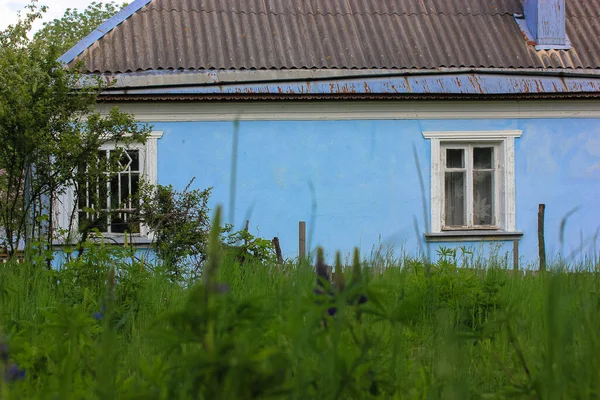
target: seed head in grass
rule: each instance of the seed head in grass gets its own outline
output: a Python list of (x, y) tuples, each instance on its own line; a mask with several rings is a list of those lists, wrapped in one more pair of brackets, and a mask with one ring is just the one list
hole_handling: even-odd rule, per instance
[(0, 361), (4, 363), (8, 363), (9, 353), (9, 349), (8, 344), (4, 341), (2, 337), (0, 337)]
[(109, 270), (107, 278), (107, 289), (106, 294), (105, 303), (109, 303), (109, 307), (114, 302), (115, 298), (116, 278), (116, 274), (114, 266), (109, 269)]
[[(356, 285), (360, 283), (362, 274), (361, 266), (359, 249), (355, 247), (354, 251), (353, 260), (352, 281), (352, 285)], [(360, 294), (357, 300), (358, 304), (362, 304), (366, 302), (368, 298), (364, 294)]]
[(329, 281), (328, 268), (324, 261), (324, 252), (322, 248), (318, 246), (317, 253), (317, 259), (316, 270), (318, 282), (321, 287), (322, 285), (322, 280)]
[(108, 273), (108, 280), (107, 278), (108, 284), (108, 288), (110, 291), (114, 290), (116, 283), (116, 276), (114, 267), (111, 267)]
[(359, 250), (358, 248), (354, 248), (353, 258), (352, 277), (352, 284), (356, 284), (360, 281), (361, 277), (361, 270), (360, 255)]
[(345, 285), (345, 278), (341, 260), (341, 255), (340, 251), (336, 251), (335, 270), (335, 283), (336, 289), (340, 292), (344, 291)]
[[(324, 282), (329, 282), (329, 276), (328, 272), (329, 268), (324, 261), (324, 253), (322, 248), (318, 246), (317, 250), (316, 277), (317, 281), (317, 285), (314, 291), (318, 296), (326, 295), (330, 298), (333, 298), (334, 294), (330, 287), (328, 291), (326, 287), (325, 288), (326, 283)], [(334, 316), (337, 311), (337, 307), (331, 307), (327, 309), (328, 316)], [(318, 301), (317, 304), (321, 303), (321, 301)], [(325, 327), (327, 323), (324, 321)]]
[(221, 210), (221, 206), (217, 206), (214, 217), (209, 237), (208, 258), (205, 270), (203, 272), (202, 276), (205, 287), (210, 287), (214, 284), (220, 263), (221, 251), (221, 244), (219, 236), (220, 234)]

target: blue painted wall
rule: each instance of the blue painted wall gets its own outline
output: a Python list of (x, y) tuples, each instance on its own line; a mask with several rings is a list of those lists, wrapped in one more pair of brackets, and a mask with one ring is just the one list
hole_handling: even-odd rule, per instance
[[(381, 244), (413, 254), (430, 251), (433, 256), (439, 244), (425, 244), (421, 237), (425, 230), (424, 209), (429, 219), (430, 142), (422, 137), (423, 130), (465, 130), (522, 129), (523, 137), (516, 140), (517, 228), (525, 233), (521, 241), (520, 252), (524, 262), (535, 262), (537, 258), (537, 205), (547, 203), (546, 232), (547, 249), (550, 257), (562, 254), (574, 260), (593, 254), (598, 245), (600, 221), (600, 120), (441, 120), (419, 121), (386, 120), (346, 121), (258, 121), (240, 122), (234, 222), (239, 229), (248, 218), (252, 232), (267, 238), (279, 236), (285, 257), (297, 256), (298, 220), (306, 221), (311, 248), (322, 244), (331, 257), (337, 249), (348, 255), (355, 245), (365, 254)], [(230, 215), (229, 202), (234, 124), (230, 122), (156, 123), (154, 128), (165, 132), (159, 143), (159, 183), (172, 184), (182, 190), (195, 175), (194, 188), (214, 187), (211, 205), (223, 204), (225, 219)], [(559, 240), (561, 220), (572, 210), (577, 208), (565, 224), (563, 245)], [(425, 181), (425, 205), (418, 176), (419, 167)], [(512, 251), (512, 244), (503, 247), (503, 251)]]

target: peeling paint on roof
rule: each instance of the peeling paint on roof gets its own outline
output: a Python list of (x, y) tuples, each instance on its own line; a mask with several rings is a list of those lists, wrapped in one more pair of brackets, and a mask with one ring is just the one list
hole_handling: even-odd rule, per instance
[[(164, 72), (160, 74), (144, 72), (113, 76), (118, 82), (104, 93), (113, 96), (184, 96), (188, 95), (205, 96), (234, 96), (243, 95), (260, 97), (278, 95), (290, 96), (295, 95), (307, 96), (358, 95), (365, 97), (384, 94), (402, 96), (458, 95), (471, 96), (538, 95), (543, 94), (559, 96), (586, 95), (598, 95), (600, 91), (600, 74), (565, 74), (548, 72), (544, 73), (514, 74), (507, 70), (484, 70), (467, 72), (458, 70), (453, 72), (416, 71), (404, 73), (397, 73), (381, 71), (370, 71), (367, 75), (351, 74), (344, 76), (331, 76), (324, 71), (309, 77), (299, 71), (243, 71)], [(283, 74), (287, 79), (272, 79), (272, 75)]]

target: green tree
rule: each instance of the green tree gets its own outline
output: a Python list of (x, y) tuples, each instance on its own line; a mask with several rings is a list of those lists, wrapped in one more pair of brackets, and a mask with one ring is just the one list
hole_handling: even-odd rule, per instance
[[(97, 164), (98, 150), (107, 140), (125, 144), (130, 141), (144, 141), (149, 130), (149, 126), (137, 124), (133, 117), (114, 109), (107, 115), (100, 115), (94, 111), (97, 97), (106, 86), (102, 79), (83, 78), (78, 67), (67, 69), (57, 61), (67, 44), (61, 39), (54, 39), (55, 30), (49, 30), (29, 38), (33, 22), (40, 18), (45, 9), (34, 2), (29, 5), (25, 16), (15, 24), (0, 32), (0, 172), (0, 228), (2, 232), (0, 245), (12, 256), (23, 243), (44, 242), (50, 246), (56, 233), (52, 218), (57, 196), (70, 186), (77, 186), (77, 166)], [(66, 20), (71, 21), (74, 15), (87, 15), (68, 12)], [(62, 205), (66, 208), (76, 209), (71, 205)], [(70, 41), (75, 38), (65, 34)]]
[(86, 9), (81, 12), (77, 9), (68, 8), (62, 17), (49, 22), (45, 22), (43, 28), (38, 31), (35, 35), (36, 40), (43, 42), (50, 46), (56, 46), (59, 52), (64, 53), (94, 30), (105, 21), (117, 13), (117, 12), (127, 4), (119, 5), (114, 2), (104, 3), (96, 2), (92, 2)]

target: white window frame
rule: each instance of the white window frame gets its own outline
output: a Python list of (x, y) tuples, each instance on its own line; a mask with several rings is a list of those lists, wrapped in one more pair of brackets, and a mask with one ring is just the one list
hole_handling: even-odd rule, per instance
[[(449, 232), (455, 235), (457, 230), (473, 232), (516, 232), (516, 224), (515, 155), (514, 139), (522, 136), (522, 130), (495, 130), (493, 131), (424, 131), (423, 136), (431, 142), (431, 210), (430, 233), (437, 234)], [(494, 147), (496, 165), (495, 170), (495, 192), (496, 196), (495, 217), (496, 226), (490, 227), (467, 226), (457, 229), (444, 227), (444, 198), (445, 148), (471, 148), (478, 145)], [(470, 214), (467, 218), (467, 223), (473, 220)], [(472, 207), (467, 206), (468, 213), (472, 213)], [(468, 180), (467, 185), (471, 184)]]
[[(140, 159), (140, 176), (144, 181), (154, 184), (158, 184), (158, 141), (164, 133), (160, 131), (154, 131), (149, 134), (145, 143), (135, 143), (120, 147), (130, 150), (138, 150)], [(74, 210), (76, 214), (78, 207), (74, 208), (76, 198), (75, 193), (75, 188), (71, 185), (59, 196), (55, 203), (54, 208), (55, 212), (54, 217), (56, 228), (63, 230), (69, 230), (74, 238), (79, 238), (78, 216), (71, 217)], [(111, 239), (117, 242), (123, 242), (126, 234), (134, 242), (146, 242), (152, 239), (150, 231), (146, 225), (140, 224), (140, 233), (103, 233), (101, 237)], [(109, 141), (101, 145), (100, 150), (113, 150), (118, 146), (113, 142)], [(57, 244), (61, 244), (59, 240)]]

